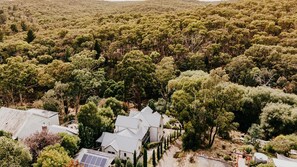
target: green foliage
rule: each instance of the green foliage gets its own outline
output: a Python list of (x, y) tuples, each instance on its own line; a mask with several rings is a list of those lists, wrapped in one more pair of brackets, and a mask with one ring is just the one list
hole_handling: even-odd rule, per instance
[(145, 166), (141, 163), (143, 162), (138, 162), (136, 166), (137, 167), (143, 167)]
[(158, 146), (157, 149), (157, 160), (159, 161), (161, 158), (160, 146)]
[(101, 136), (102, 132), (108, 131), (112, 131), (112, 122), (110, 118), (106, 117), (106, 115), (108, 112), (112, 114), (113, 114), (111, 110), (101, 108), (100, 111), (97, 107), (93, 102), (89, 102), (81, 107), (80, 111), (78, 115), (78, 120), (80, 124), (79, 131), (79, 136), (81, 140), (81, 146), (84, 147), (90, 148), (94, 146), (96, 140)]
[(3, 136), (8, 138), (12, 138), (12, 134), (8, 132), (1, 130), (0, 131), (0, 137)]
[(122, 102), (121, 102), (115, 98), (111, 97), (112, 98), (107, 98), (105, 103), (104, 106), (104, 107), (108, 108), (106, 107), (110, 107), (114, 114), (116, 116), (123, 113), (123, 107)]
[(34, 167), (63, 167), (70, 163), (71, 159), (67, 154), (63, 147), (62, 147), (58, 144), (55, 145), (46, 147), (40, 154), (38, 158), (36, 163), (33, 164)]
[(289, 151), (292, 149), (296, 149), (297, 147), (297, 136), (295, 135), (290, 135), (286, 136), (282, 135), (279, 135), (271, 141), (265, 145), (265, 150), (271, 153), (277, 153), (281, 154), (288, 155)]
[(266, 164), (260, 164), (256, 166), (258, 167), (274, 167), (274, 164), (270, 163)]
[(225, 155), (224, 158), (225, 161), (229, 161), (232, 160), (230, 156), (229, 155)]
[(66, 134), (68, 133), (60, 133), (59, 135), (61, 138), (61, 146), (67, 151), (68, 155), (72, 157), (77, 153), (79, 149), (80, 140), (77, 136)]
[(2, 136), (0, 138), (0, 162), (1, 166), (5, 167), (16, 166), (29, 167), (31, 162), (32, 158), (28, 149), (23, 146), (22, 144), (17, 142), (12, 139)]
[(146, 147), (147, 147), (147, 149), (155, 148), (156, 147), (160, 145), (160, 142), (151, 142), (149, 143), (148, 143)]
[[(232, 111), (240, 107), (240, 100), (242, 96), (242, 92), (235, 86), (226, 82), (228, 79), (225, 72), (221, 69), (217, 69), (212, 71), (209, 77), (205, 79), (205, 75), (201, 75), (198, 73), (194, 73), (189, 76), (194, 79), (191, 79), (197, 84), (192, 84), (186, 87), (182, 87), (182, 90), (177, 90), (182, 93), (185, 98), (188, 98), (187, 102), (177, 103), (175, 101), (175, 96), (174, 96), (177, 91), (172, 95), (173, 101), (173, 105), (182, 104), (178, 106), (179, 111), (183, 111), (180, 116), (184, 116), (185, 111), (187, 113), (186, 117), (180, 117), (179, 120), (181, 122), (186, 122), (185, 127), (185, 133), (183, 137), (183, 143), (184, 149), (196, 149), (200, 147), (212, 147), (216, 134), (222, 134), (227, 133), (232, 129), (236, 128), (236, 124), (233, 123), (234, 115)], [(177, 79), (170, 83), (172, 87), (174, 86), (179, 87), (179, 85), (187, 77), (185, 73), (184, 76), (179, 78), (182, 80), (179, 83)], [(176, 98), (180, 98), (181, 96), (177, 94)], [(200, 90), (195, 88), (200, 87)]]
[(136, 167), (137, 163), (137, 158), (136, 149), (133, 154), (133, 166)]
[(96, 57), (94, 58), (99, 59), (100, 56), (102, 51), (99, 43), (97, 39), (95, 42), (94, 49), (96, 52)]
[(148, 163), (147, 165), (148, 161), (147, 157), (148, 159), (147, 155), (147, 151), (148, 150), (144, 149), (143, 158), (143, 167), (147, 167)]
[(126, 163), (126, 166), (124, 167), (133, 167), (133, 165), (130, 159), (128, 159)]
[(274, 137), (281, 134), (289, 134), (294, 133), (296, 128), (297, 128), (297, 116), (296, 114), (297, 108), (293, 108), (292, 106), (285, 104), (278, 103), (272, 104), (274, 103), (268, 103), (263, 109), (263, 111), (260, 118), (260, 124), (263, 129), (265, 133), (266, 138), (269, 138)]
[(115, 161), (115, 167), (122, 167), (123, 166), (121, 160), (119, 158), (115, 158), (114, 163)]
[(27, 32), (27, 36), (25, 40), (29, 43), (31, 43), (36, 37), (36, 36), (32, 29), (31, 29)]
[(11, 24), (10, 28), (12, 32), (13, 32), (17, 33), (18, 32), (18, 28), (16, 24)]
[(153, 167), (156, 167), (157, 164), (156, 159), (155, 150), (153, 150), (152, 159), (152, 161)]
[[(120, 77), (124, 82), (125, 92), (125, 97), (127, 100), (130, 99), (137, 104), (138, 109), (141, 109), (141, 104), (143, 97), (147, 94), (149, 90), (147, 90), (150, 85), (154, 82), (153, 73), (155, 69), (155, 66), (150, 58), (142, 52), (138, 50), (134, 50), (126, 54), (125, 55), (123, 59), (118, 65), (118, 73)], [(131, 94), (130, 92), (135, 92)]]

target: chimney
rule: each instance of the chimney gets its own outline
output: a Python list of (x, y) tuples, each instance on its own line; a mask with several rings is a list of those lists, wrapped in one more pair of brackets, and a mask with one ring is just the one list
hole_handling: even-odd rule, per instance
[(47, 132), (48, 131), (47, 126), (45, 123), (43, 123), (42, 128), (42, 132)]

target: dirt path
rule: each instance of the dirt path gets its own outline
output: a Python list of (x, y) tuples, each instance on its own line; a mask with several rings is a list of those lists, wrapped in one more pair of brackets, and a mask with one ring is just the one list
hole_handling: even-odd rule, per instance
[[(174, 158), (174, 156), (176, 153), (181, 151), (182, 143), (180, 140), (177, 140), (174, 145), (171, 145), (170, 149), (164, 154), (162, 158), (159, 162), (157, 166), (158, 167), (231, 167), (228, 164), (214, 159), (210, 159), (202, 155), (198, 155), (197, 153), (191, 152), (187, 152), (182, 155), (181, 158)], [(191, 161), (190, 163), (190, 159), (192, 159)]]
[(165, 153), (164, 153), (162, 158), (159, 162), (157, 166), (158, 167), (176, 167), (178, 166), (178, 162), (177, 159), (174, 158), (174, 154), (179, 151), (182, 150), (176, 145), (180, 144), (179, 142), (181, 141), (177, 140), (177, 144), (173, 145), (171, 145), (170, 149)]

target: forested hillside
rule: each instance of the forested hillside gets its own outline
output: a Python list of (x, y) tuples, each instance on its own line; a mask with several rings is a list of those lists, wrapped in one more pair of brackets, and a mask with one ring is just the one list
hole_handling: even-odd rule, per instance
[[(241, 0), (235, 3), (203, 4), (193, 1), (185, 1), (173, 0), (121, 3), (111, 3), (92, 0), (82, 1), (15, 0), (15, 1), (0, 1), (0, 104), (6, 106), (43, 108), (59, 112), (65, 121), (71, 119), (67, 116), (71, 108), (77, 113), (81, 105), (103, 98), (113, 97), (124, 102), (124, 109), (130, 103), (139, 109), (148, 104), (156, 110), (177, 117), (185, 129), (184, 148), (211, 147), (217, 134), (228, 139), (230, 130), (237, 129), (245, 132), (252, 126), (251, 130), (258, 130), (262, 134), (254, 137), (269, 139), (281, 134), (290, 134), (296, 132), (297, 122), (297, 0)], [(284, 126), (277, 127), (280, 123)]]

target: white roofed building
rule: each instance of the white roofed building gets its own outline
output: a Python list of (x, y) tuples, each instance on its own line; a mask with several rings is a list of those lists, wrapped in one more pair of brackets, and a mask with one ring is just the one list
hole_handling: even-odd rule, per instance
[(140, 111), (130, 111), (129, 116), (118, 116), (115, 123), (115, 129), (113, 134), (111, 133), (104, 132), (101, 137), (96, 141), (101, 143), (101, 150), (104, 152), (115, 154), (122, 159), (127, 159), (127, 157), (132, 158), (135, 150), (138, 156), (141, 150), (142, 144), (149, 142), (157, 142), (162, 140), (163, 134), (163, 119), (161, 115), (157, 112), (153, 112), (153, 111), (150, 107), (146, 107)]
[(20, 110), (3, 107), (1, 107), (0, 110), (0, 130), (6, 131), (12, 133), (12, 138), (15, 139), (23, 139), (27, 137), (36, 132), (40, 131), (44, 125), (48, 126), (53, 125), (59, 125), (59, 120), (58, 113), (50, 111), (43, 110), (37, 109), (32, 109), (24, 111), (25, 110)]
[(77, 155), (75, 159), (82, 165), (85, 167), (107, 167), (111, 166), (112, 161), (114, 160), (116, 156), (114, 154), (110, 154), (93, 150), (89, 149), (82, 148)]
[(20, 110), (3, 107), (1, 107), (0, 110), (0, 130), (6, 131), (11, 133), (13, 139), (24, 139), (37, 132), (43, 131), (45, 127), (47, 131), (51, 133), (66, 133), (72, 135), (78, 135), (78, 130), (79, 129), (75, 128), (60, 126), (59, 123), (59, 117), (57, 112), (55, 112), (39, 109)]
[(101, 143), (101, 151), (112, 154), (114, 154), (120, 158), (122, 159), (126, 159), (128, 158), (132, 160), (133, 159), (134, 151), (136, 151), (137, 157), (140, 153), (140, 151), (142, 146), (142, 142), (139, 140), (135, 138), (131, 137), (123, 136), (116, 133), (112, 133), (104, 132), (101, 137), (96, 141), (100, 143)]

